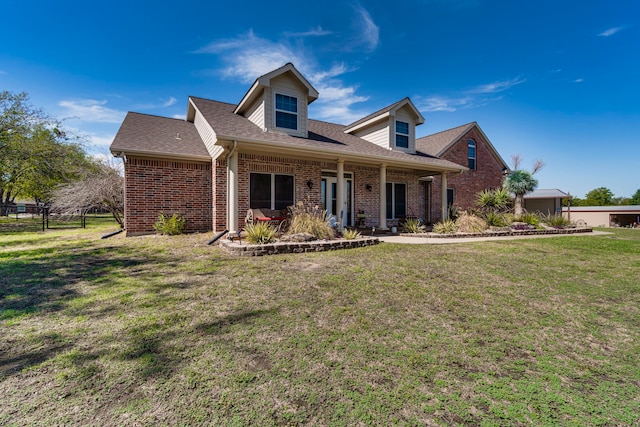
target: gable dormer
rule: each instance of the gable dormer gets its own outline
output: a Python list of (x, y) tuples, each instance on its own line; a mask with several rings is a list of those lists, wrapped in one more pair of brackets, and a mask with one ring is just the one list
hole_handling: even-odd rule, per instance
[(415, 145), (415, 127), (424, 123), (424, 118), (408, 97), (374, 113), (347, 126), (343, 132), (352, 134), (387, 149), (400, 151), (408, 153), (415, 154), (416, 150)]
[(295, 136), (308, 137), (308, 105), (318, 98), (318, 93), (307, 80), (290, 62), (283, 66), (258, 78), (236, 107), (234, 113), (242, 115), (267, 132), (276, 132), (285, 133)]

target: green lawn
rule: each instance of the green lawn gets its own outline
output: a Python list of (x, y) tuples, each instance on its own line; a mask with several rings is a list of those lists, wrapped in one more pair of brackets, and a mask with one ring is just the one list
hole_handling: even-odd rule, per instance
[(99, 239), (116, 225), (90, 223), (87, 229), (0, 233), (0, 425), (218, 425), (245, 426), (294, 425), (541, 425), (588, 426), (636, 425), (640, 423), (640, 230), (616, 230), (609, 236), (580, 236), (439, 245), (382, 245), (353, 250), (254, 258), (234, 258), (206, 244), (209, 235)]

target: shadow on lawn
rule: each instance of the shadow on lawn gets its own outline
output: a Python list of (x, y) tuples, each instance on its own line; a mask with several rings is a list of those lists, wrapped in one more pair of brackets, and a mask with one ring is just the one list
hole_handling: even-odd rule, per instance
[[(77, 287), (78, 283), (97, 284), (115, 270), (130, 268), (150, 261), (131, 251), (123, 252), (122, 248), (101, 247), (97, 248), (90, 242), (65, 247), (48, 248), (20, 251), (18, 256), (0, 259), (0, 324), (31, 315), (42, 313), (48, 314), (65, 309), (70, 301), (80, 296)], [(55, 333), (45, 332), (44, 334), (14, 337), (6, 335), (0, 343), (0, 377), (4, 376), (41, 363), (55, 356), (74, 344)]]

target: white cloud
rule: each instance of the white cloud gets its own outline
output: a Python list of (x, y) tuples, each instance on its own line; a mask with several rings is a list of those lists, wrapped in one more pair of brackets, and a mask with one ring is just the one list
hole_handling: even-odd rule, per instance
[(584, 82), (584, 79), (582, 78), (577, 78), (579, 79), (575, 79), (574, 82), (575, 83), (580, 83)]
[(376, 49), (379, 43), (379, 37), (380, 29), (375, 23), (369, 12), (360, 5), (355, 5), (354, 8), (359, 19), (355, 21), (357, 30), (359, 33), (358, 37), (359, 39), (359, 44), (363, 45), (368, 52), (371, 52)]
[(516, 78), (509, 80), (495, 82), (478, 86), (474, 88), (467, 91), (467, 93), (472, 94), (488, 94), (501, 92), (509, 89), (514, 86), (524, 83), (527, 80), (520, 77), (516, 77)]
[(105, 100), (101, 101), (88, 99), (83, 100), (64, 100), (59, 102), (58, 105), (66, 109), (69, 116), (85, 122), (114, 123), (121, 123), (127, 113), (125, 112), (106, 107), (107, 101)]
[(175, 114), (171, 117), (175, 119), (186, 120), (186, 115), (184, 114)]
[(453, 98), (441, 96), (433, 96), (425, 98), (416, 97), (416, 105), (419, 110), (426, 112), (454, 112), (461, 108), (470, 108), (473, 104), (473, 98), (466, 96), (468, 97)]
[(177, 99), (176, 98), (171, 96), (168, 100), (164, 102), (162, 106), (164, 107), (168, 107), (174, 105), (177, 101)]
[(287, 37), (298, 37), (302, 38), (307, 37), (317, 37), (331, 35), (333, 31), (326, 30), (321, 27), (322, 26), (318, 26), (312, 29), (305, 32), (284, 32), (283, 34)]
[(195, 52), (200, 53), (209, 53), (218, 55), (225, 65), (219, 72), (226, 78), (235, 78), (244, 83), (253, 83), (256, 78), (277, 68), (289, 62), (293, 63), (298, 69), (320, 93), (319, 99), (311, 105), (315, 118), (342, 123), (349, 123), (362, 116), (360, 112), (352, 111), (352, 105), (369, 99), (356, 94), (357, 87), (346, 85), (339, 77), (353, 69), (342, 63), (338, 63), (326, 68), (319, 67), (314, 57), (300, 45), (292, 45), (287, 42), (276, 42), (256, 36), (252, 30), (234, 39), (228, 39), (216, 41)]
[[(477, 108), (502, 99), (502, 96), (495, 95), (517, 85), (524, 83), (526, 79), (519, 77), (513, 79), (495, 82), (478, 86), (461, 93), (461, 96), (450, 96), (436, 95), (425, 97), (415, 97), (416, 106), (422, 111), (429, 112), (454, 112), (460, 109), (464, 109)], [(558, 72), (561, 70), (555, 70), (552, 72)]]
[(224, 69), (220, 71), (224, 78), (238, 78), (244, 83), (252, 83), (256, 78), (289, 62), (299, 65), (307, 62), (302, 55), (294, 51), (294, 48), (285, 43), (278, 43), (256, 36), (252, 30), (234, 39), (227, 39), (213, 42), (194, 53), (208, 53), (220, 55), (222, 60), (227, 64)]
[(623, 27), (612, 27), (598, 34), (598, 36), (603, 37), (608, 37), (613, 35), (617, 33), (623, 29)]
[(103, 148), (107, 148), (111, 145), (112, 141), (113, 143), (114, 135), (103, 136), (95, 135), (89, 135), (89, 143), (92, 147)]

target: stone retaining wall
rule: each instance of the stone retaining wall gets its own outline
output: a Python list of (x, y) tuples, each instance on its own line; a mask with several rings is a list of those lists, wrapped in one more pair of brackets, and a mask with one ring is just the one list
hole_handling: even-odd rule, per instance
[(364, 238), (349, 240), (344, 239), (323, 241), (299, 242), (278, 242), (270, 244), (258, 245), (232, 242), (227, 240), (220, 240), (220, 247), (227, 252), (234, 255), (245, 256), (258, 256), (280, 254), (293, 253), (317, 252), (342, 249), (350, 249), (379, 244), (379, 239), (374, 237), (364, 237)]
[(454, 233), (450, 234), (432, 233), (401, 233), (400, 235), (408, 237), (433, 238), (462, 238), (485, 237), (516, 236), (554, 235), (563, 234), (572, 234), (593, 232), (592, 228), (584, 228), (555, 229), (533, 230), (521, 230), (499, 231), (486, 231), (482, 233)]

